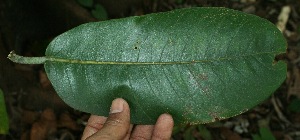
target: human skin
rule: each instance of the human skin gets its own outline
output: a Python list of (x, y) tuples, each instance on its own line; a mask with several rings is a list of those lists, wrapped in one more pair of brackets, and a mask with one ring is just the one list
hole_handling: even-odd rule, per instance
[(134, 140), (169, 140), (171, 137), (172, 131), (174, 124), (174, 122), (171, 115), (167, 114), (163, 114), (159, 116), (155, 125), (136, 125), (133, 129), (133, 125), (130, 122), (130, 109), (128, 103), (124, 99), (118, 98), (113, 100), (109, 116), (107, 118), (102, 116), (91, 115), (88, 121), (82, 136), (82, 140), (129, 140), (127, 139)]

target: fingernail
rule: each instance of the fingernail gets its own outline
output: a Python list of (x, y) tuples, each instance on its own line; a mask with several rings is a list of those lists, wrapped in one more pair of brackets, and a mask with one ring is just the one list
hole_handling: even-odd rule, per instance
[(124, 103), (122, 99), (117, 99), (113, 100), (110, 110), (110, 114), (117, 113), (119, 113), (123, 111), (123, 105)]

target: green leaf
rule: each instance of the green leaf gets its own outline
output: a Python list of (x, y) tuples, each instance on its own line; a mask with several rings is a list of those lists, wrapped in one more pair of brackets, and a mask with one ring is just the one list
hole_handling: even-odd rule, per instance
[(200, 134), (200, 135), (203, 139), (204, 140), (212, 140), (212, 136), (210, 132), (206, 127), (205, 125), (200, 125), (198, 126), (198, 130)]
[(9, 123), (8, 116), (6, 110), (5, 102), (3, 93), (1, 89), (0, 90), (0, 134), (8, 134), (9, 127)]
[(190, 126), (184, 131), (183, 135), (183, 139), (186, 140), (195, 140), (195, 138), (193, 134), (196, 129), (196, 128), (195, 124), (194, 126)]
[[(39, 60), (45, 63), (45, 68), (49, 78), (60, 97), (73, 108), (94, 114), (108, 116), (109, 111), (112, 100), (119, 97), (123, 98), (129, 103), (131, 111), (131, 121), (135, 124), (154, 124), (159, 115), (166, 112), (172, 115), (176, 124), (196, 124), (212, 122), (241, 114), (255, 106), (267, 98), (279, 87), (286, 77), (286, 64), (282, 62), (274, 62), (274, 57), (278, 54), (285, 53), (286, 47), (286, 42), (280, 31), (271, 23), (264, 19), (237, 11), (224, 8), (190, 8), (161, 13), (151, 14), (143, 16), (98, 22), (84, 24), (64, 33), (53, 40), (47, 48), (45, 60)], [(17, 62), (14, 58), (16, 55), (10, 54), (9, 58)], [(21, 58), (25, 60), (32, 58)]]
[(257, 134), (253, 134), (252, 137), (253, 140), (262, 140), (260, 136)]
[(290, 111), (297, 112), (297, 113), (300, 112), (300, 99), (293, 99), (289, 105), (288, 104), (288, 108)]
[(175, 135), (179, 133), (182, 129), (182, 127), (180, 126), (175, 125), (173, 128), (172, 133), (172, 135)]
[(95, 9), (91, 12), (94, 17), (100, 20), (107, 20), (108, 16), (107, 17), (107, 13), (105, 9), (102, 5), (98, 4), (96, 4), (95, 7)]
[(91, 8), (93, 5), (93, 0), (77, 0), (77, 2), (83, 6)]
[(259, 132), (260, 130), (261, 139), (264, 140), (276, 140), (271, 131), (267, 128), (260, 128)]
[(258, 134), (256, 134), (252, 135), (253, 140), (276, 140), (272, 133), (268, 128), (263, 127), (259, 128), (259, 130), (260, 135)]
[(183, 4), (184, 0), (176, 0), (175, 2), (178, 4)]

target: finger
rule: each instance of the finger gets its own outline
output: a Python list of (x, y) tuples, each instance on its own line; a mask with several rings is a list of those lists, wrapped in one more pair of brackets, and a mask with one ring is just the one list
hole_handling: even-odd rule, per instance
[(135, 126), (135, 127), (132, 133), (130, 138), (132, 139), (130, 140), (147, 140), (151, 139), (151, 137), (154, 127), (154, 125), (139, 125)]
[(130, 136), (132, 132), (133, 126), (133, 124), (130, 124), (130, 127), (127, 133), (125, 138), (123, 139), (125, 140), (129, 140)]
[(89, 137), (98, 131), (102, 128), (107, 118), (102, 116), (91, 115), (88, 121), (83, 133), (82, 140), (84, 140), (88, 137)]
[(168, 114), (163, 114), (161, 115), (160, 115), (154, 127), (153, 133), (152, 136), (152, 140), (169, 140), (171, 138), (173, 126), (174, 126), (174, 122), (172, 116)]
[(89, 138), (93, 139), (110, 139), (115, 140), (124, 139), (126, 136), (130, 128), (130, 113), (129, 106), (126, 101), (120, 98), (116, 99), (112, 102), (112, 104), (110, 114), (107, 119), (104, 125), (101, 130), (96, 133)]

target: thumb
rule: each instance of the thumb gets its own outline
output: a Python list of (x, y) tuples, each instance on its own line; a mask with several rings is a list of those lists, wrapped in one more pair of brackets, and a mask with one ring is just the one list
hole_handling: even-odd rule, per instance
[(95, 139), (116, 140), (123, 139), (125, 138), (130, 127), (130, 111), (128, 103), (124, 100), (120, 98), (116, 98), (118, 99), (113, 100), (111, 107), (110, 113), (102, 129), (90, 137), (90, 139)]

